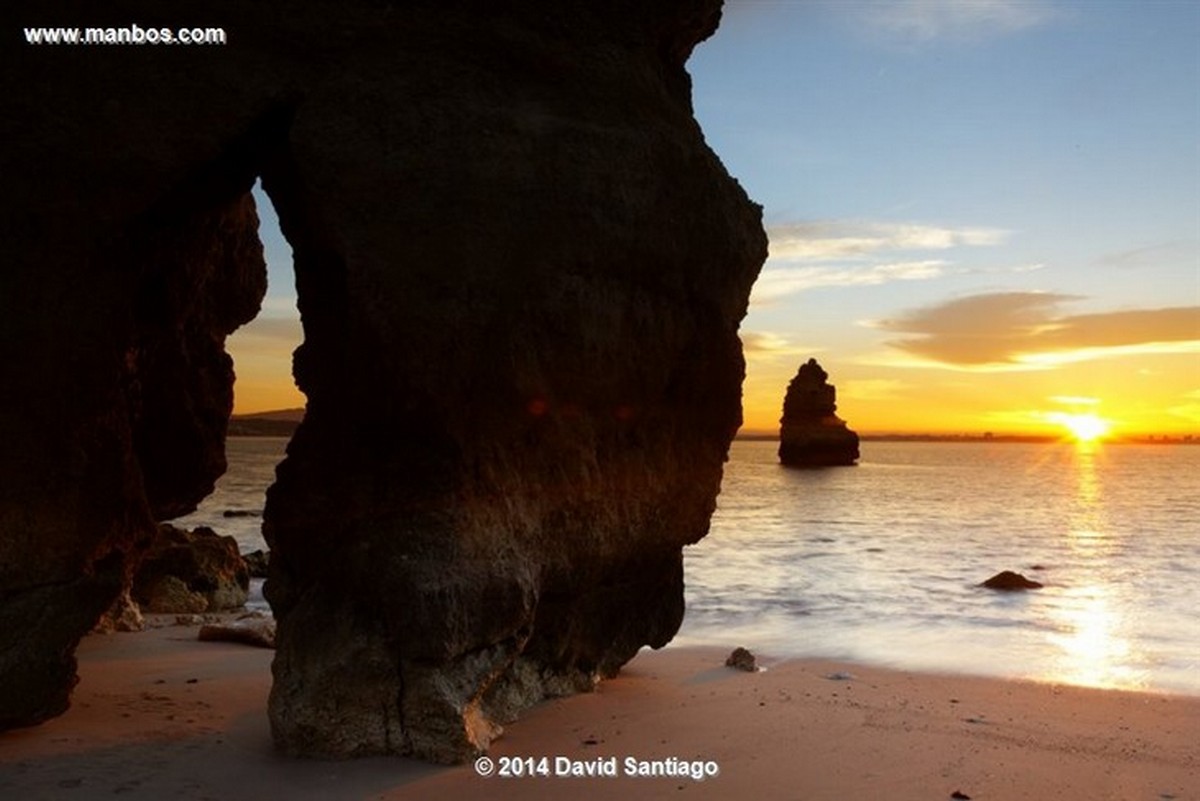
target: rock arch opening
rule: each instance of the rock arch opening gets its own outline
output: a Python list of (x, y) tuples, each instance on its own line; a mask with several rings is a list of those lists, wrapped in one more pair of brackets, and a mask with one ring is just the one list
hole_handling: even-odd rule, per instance
[(297, 302), (291, 247), (280, 228), (278, 216), (268, 195), (263, 191), (260, 182), (251, 190), (259, 220), (258, 235), (262, 243), (267, 272), (267, 287), (258, 313), (252, 320), (235, 331), (226, 342), (226, 350), (233, 359), (235, 372), (233, 420), (247, 425), (230, 425), (231, 436), (248, 436), (257, 433), (253, 423), (262, 421), (261, 433), (288, 436), (303, 416), (306, 398), (296, 385), (292, 372), (292, 355), (304, 339)]
[(226, 467), (213, 490), (191, 513), (172, 522), (184, 530), (203, 526), (222, 536), (234, 537), (251, 573), (246, 607), (255, 612), (269, 610), (261, 590), (265, 576), (267, 548), (261, 529), (267, 489), (274, 481), (276, 467), (285, 458), (286, 446), (304, 415), (306, 398), (297, 388), (292, 374), (292, 357), (304, 340), (297, 305), (290, 245), (282, 233), (274, 207), (258, 181), (251, 193), (258, 218), (258, 231), (267, 272), (266, 289), (258, 314), (231, 334), (224, 343), (236, 376), (233, 386), (233, 407), (224, 443)]

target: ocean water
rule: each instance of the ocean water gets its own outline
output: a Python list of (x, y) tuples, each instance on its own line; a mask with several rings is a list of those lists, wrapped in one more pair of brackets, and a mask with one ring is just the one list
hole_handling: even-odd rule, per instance
[[(859, 466), (806, 471), (779, 467), (773, 441), (734, 442), (709, 536), (685, 550), (687, 616), (675, 644), (741, 646), (776, 657), (819, 656), (911, 669), (1004, 676), (1095, 686), (1200, 694), (1200, 446), (864, 442)], [(228, 442), (229, 470), (196, 513), (178, 521), (181, 525), (206, 525), (236, 538), (244, 551), (263, 547), (260, 512), (286, 439), (236, 437)], [(1043, 590), (1002, 594), (977, 585), (1005, 568), (1044, 583)], [(253, 513), (230, 518), (225, 511)]]
[[(289, 438), (263, 437), (231, 437), (226, 443), (227, 471), (217, 482), (214, 490), (192, 514), (171, 521), (174, 525), (189, 528), (208, 526), (218, 534), (235, 537), (242, 553), (267, 548), (262, 532), (262, 518), (266, 489), (274, 482), (276, 465), (283, 460)], [(247, 607), (266, 611), (269, 607), (262, 595), (263, 579), (252, 579)]]
[(261, 531), (266, 489), (274, 482), (276, 465), (283, 460), (289, 439), (285, 437), (231, 437), (226, 441), (227, 471), (217, 482), (213, 493), (206, 498), (192, 514), (172, 521), (175, 526), (185, 527), (208, 526), (220, 534), (235, 537), (243, 553), (258, 549), (267, 549)]
[[(735, 441), (709, 536), (685, 551), (688, 615), (677, 642), (742, 645), (774, 655), (823, 656), (911, 669), (982, 674), (1084, 685), (1200, 694), (1200, 447), (1121, 444), (1081, 446), (1070, 444), (864, 442), (859, 466), (808, 471), (778, 466), (775, 442)], [(977, 586), (1005, 568), (1045, 584), (1035, 592), (1001, 593)]]

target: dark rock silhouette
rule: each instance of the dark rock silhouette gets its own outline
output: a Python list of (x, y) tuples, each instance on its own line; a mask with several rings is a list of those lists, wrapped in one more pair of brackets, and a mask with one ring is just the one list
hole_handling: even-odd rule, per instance
[(1005, 570), (995, 575), (981, 583), (981, 587), (1002, 591), (1017, 591), (1043, 588), (1043, 584), (1029, 579), (1017, 572)]
[(133, 300), (136, 337), (125, 353), (124, 401), (129, 411), (134, 452), (140, 466), (151, 514), (157, 522), (194, 512), (198, 502), (211, 493), (217, 478), (225, 471), (224, 437), (233, 402), (234, 365), (224, 350), (224, 338), (257, 314), (266, 289), (266, 268), (257, 234), (258, 218), (252, 197), (243, 195), (212, 210), (193, 214), (182, 221), (143, 223), (144, 232), (127, 255), (140, 269)]
[(253, 578), (265, 578), (268, 576), (270, 553), (261, 549), (255, 550), (242, 554), (242, 558), (249, 576)]
[[(265, 288), (265, 270), (248, 179), (241, 192), (205, 194), (189, 203), (164, 194), (166, 180), (184, 183), (189, 157), (167, 170), (162, 136), (152, 107), (161, 92), (136, 100), (140, 82), (130, 78), (124, 95), (108, 90), (125, 82), (103, 56), (85, 65), (69, 55), (57, 65), (63, 76), (54, 79), (49, 62), (7, 47), (0, 72), (24, 87), (2, 93), (0, 171), (13, 192), (0, 220), (9, 262), (0, 275), (0, 297), (7, 299), (0, 331), (0, 600), (0, 729), (36, 723), (65, 711), (75, 679), (74, 645), (94, 625), (116, 625), (114, 601), (129, 590), (133, 569), (156, 532), (155, 522), (192, 511), (225, 468), (223, 439), (232, 401), (233, 370), (222, 345), (227, 334), (256, 313)], [(119, 122), (97, 99), (140, 107), (141, 123)], [(58, 101), (73, 109), (69, 125), (53, 122)], [(18, 69), (7, 66), (13, 54), (31, 58)], [(27, 89), (35, 84), (47, 90), (45, 102)]]
[(94, 633), (110, 634), (116, 632), (127, 632), (142, 631), (145, 627), (145, 620), (139, 605), (132, 599), (129, 589), (125, 589), (117, 598), (106, 612), (99, 619), (93, 628)]
[[(228, 47), (0, 48), (0, 167), (8, 199), (0, 219), (7, 257), (0, 283), (0, 651), (0, 727), (31, 724), (64, 711), (75, 676), (73, 648), (120, 593), (160, 521), (191, 509), (220, 471), (232, 373), (222, 337), (255, 313), (263, 290), (250, 187), (260, 176), (292, 248), (305, 340), (294, 356), (294, 375), (309, 401), (263, 515), (272, 555), (266, 593), (279, 621), (269, 712), (275, 741), (285, 753), (337, 757), (390, 753), (453, 761), (485, 748), (498, 725), (541, 697), (592, 688), (646, 645), (662, 646), (676, 633), (683, 611), (681, 547), (705, 536), (729, 441), (740, 423), (741, 350), (736, 331), (766, 249), (759, 212), (708, 149), (692, 115), (686, 57), (719, 21), (717, 0), (641, 3), (398, 4), (265, 1), (225, 9)], [(118, 8), (69, 3), (37, 24), (125, 25), (162, 14), (149, 0), (132, 0)]]
[(163, 523), (133, 577), (131, 595), (143, 611), (155, 613), (195, 613), (214, 612), (240, 608), (245, 604), (249, 585), (249, 573), (233, 537), (217, 535), (211, 528), (199, 527), (191, 531)]
[(787, 466), (806, 467), (846, 466), (855, 464), (859, 457), (859, 438), (836, 414), (836, 388), (827, 382), (828, 375), (814, 359), (810, 358), (799, 370), (788, 386), (781, 421), (779, 456), (781, 463)]
[(276, 640), (276, 623), (271, 617), (260, 613), (249, 613), (231, 621), (203, 624), (198, 631), (197, 639), (201, 641), (223, 641), (274, 649)]
[(290, 437), (295, 431), (302, 416), (296, 419), (276, 418), (258, 415), (235, 415), (230, 418), (228, 426), (228, 437)]
[(726, 659), (725, 666), (748, 672), (753, 672), (757, 671), (756, 659), (753, 653), (744, 647), (736, 647)]

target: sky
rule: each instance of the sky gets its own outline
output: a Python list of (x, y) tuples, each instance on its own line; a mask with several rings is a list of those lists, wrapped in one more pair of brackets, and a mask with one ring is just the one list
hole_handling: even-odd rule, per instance
[[(894, 0), (870, 3), (787, 0), (731, 0), (716, 36), (698, 47), (689, 62), (695, 112), (709, 144), (762, 210), (771, 248), (741, 330), (747, 361), (743, 431), (776, 431), (786, 385), (802, 362), (817, 357), (838, 389), (838, 413), (861, 433), (1057, 433), (1081, 417), (1101, 417), (1118, 434), (1200, 434), (1200, 3), (1187, 1)], [(288, 246), (271, 228), (272, 211), (259, 195), (272, 287), (261, 317), (232, 338), (238, 412), (304, 405), (290, 378), (290, 351), (298, 340)]]

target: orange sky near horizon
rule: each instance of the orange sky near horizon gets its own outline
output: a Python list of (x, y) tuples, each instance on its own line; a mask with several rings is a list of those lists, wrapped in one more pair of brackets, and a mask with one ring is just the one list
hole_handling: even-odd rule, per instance
[[(1200, 393), (1195, 388), (1200, 377), (1200, 356), (1194, 353), (1112, 358), (1023, 371), (967, 371), (945, 366), (887, 367), (851, 362), (822, 361), (837, 391), (838, 414), (854, 429), (865, 434), (901, 433), (975, 435), (987, 433), (1064, 435), (1073, 416), (1092, 415), (1109, 424), (1111, 437), (1158, 435), (1194, 435), (1200, 433)], [(748, 354), (748, 375), (743, 389), (744, 431), (777, 431), (786, 386), (805, 357), (796, 360)]]
[[(1069, 415), (1093, 415), (1110, 424), (1112, 437), (1156, 435), (1200, 435), (1200, 351), (1095, 357), (1092, 353), (1061, 352), (1060, 363), (1023, 368), (986, 366), (973, 371), (945, 365), (871, 364), (869, 360), (830, 360), (818, 352), (797, 354), (763, 348), (749, 336), (750, 344), (746, 346), (747, 377), (743, 387), (744, 433), (777, 433), (786, 386), (810, 354), (822, 362), (837, 390), (838, 414), (855, 430), (864, 434), (901, 433), (938, 434), (1065, 434)], [(253, 322), (231, 336), (227, 346), (236, 361), (235, 414), (244, 414), (305, 406), (306, 400), (291, 378), (291, 352), (300, 338), (298, 321), (287, 327), (277, 319)], [(284, 329), (293, 329), (294, 340), (281, 335)]]

